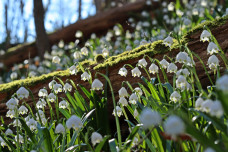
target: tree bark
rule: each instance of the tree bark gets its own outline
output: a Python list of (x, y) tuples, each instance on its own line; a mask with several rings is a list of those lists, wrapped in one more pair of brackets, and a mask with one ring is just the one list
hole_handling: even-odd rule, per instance
[(81, 17), (82, 9), (82, 0), (78, 0), (78, 20), (81, 20), (82, 15)]
[(49, 40), (45, 30), (44, 21), (44, 9), (42, 0), (33, 0), (34, 8), (34, 18), (36, 34), (36, 46), (38, 50), (39, 57), (42, 59), (43, 59), (43, 54), (44, 56), (45, 51), (50, 51), (50, 49)]

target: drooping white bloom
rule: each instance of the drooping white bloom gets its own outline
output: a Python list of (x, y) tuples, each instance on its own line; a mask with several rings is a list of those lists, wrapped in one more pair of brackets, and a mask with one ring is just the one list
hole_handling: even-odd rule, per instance
[(207, 63), (210, 69), (212, 70), (216, 70), (217, 68), (218, 65), (219, 67), (219, 62), (218, 58), (214, 55), (210, 56)]
[[(23, 135), (22, 137), (19, 133), (19, 143), (24, 143), (24, 140)], [(17, 139), (18, 139), (16, 134), (15, 139), (15, 141), (18, 142)]]
[(185, 52), (179, 52), (176, 57), (176, 62), (182, 63), (186, 63), (187, 62), (188, 54)]
[(170, 2), (168, 5), (168, 11), (172, 11), (171, 12), (173, 11), (175, 7), (173, 2)]
[(208, 148), (203, 151), (205, 152), (217, 152), (215, 150), (209, 147)]
[(5, 135), (12, 135), (13, 133), (13, 131), (9, 128), (5, 131)]
[(204, 41), (202, 42), (208, 41), (208, 43), (211, 37), (211, 35), (207, 30), (203, 30), (203, 32), (202, 32), (200, 37), (200, 41)]
[(135, 136), (132, 143), (132, 146), (136, 146), (134, 145), (138, 144), (139, 141), (137, 137)]
[(121, 97), (120, 96), (119, 103), (123, 105), (121, 106), (127, 106), (128, 104), (127, 100), (125, 99), (127, 98)]
[(40, 97), (47, 97), (48, 95), (48, 93), (46, 89), (40, 89), (38, 95)]
[(188, 69), (184, 68), (186, 69), (181, 69), (176, 72), (176, 76), (179, 77), (181, 75), (186, 76), (184, 77), (188, 77), (190, 75), (190, 71), (189, 73)]
[(137, 103), (138, 99), (137, 95), (135, 94), (137, 93), (132, 93), (129, 99), (129, 103), (136, 105), (135, 104)]
[(41, 121), (44, 126), (47, 122), (47, 119), (43, 117), (42, 119), (41, 117)]
[(216, 100), (217, 101), (214, 101), (210, 108), (210, 113), (209, 111), (210, 115), (215, 116), (219, 118), (222, 116), (223, 116), (224, 112), (222, 105), (220, 101)]
[(91, 77), (86, 71), (81, 75), (81, 80), (86, 81), (86, 80), (89, 81)]
[(166, 47), (167, 46), (171, 47), (171, 46), (173, 43), (173, 38), (169, 36), (163, 40), (163, 45), (164, 43)]
[(163, 58), (160, 62), (161, 65), (163, 69), (166, 69), (168, 67), (169, 63), (170, 62), (168, 62), (164, 59)]
[(149, 68), (149, 72), (154, 74), (157, 73), (158, 73), (158, 66), (155, 64), (153, 62)]
[(40, 100), (36, 103), (36, 107), (39, 109), (41, 109), (45, 107), (46, 106), (46, 102), (45, 99), (38, 99)]
[(72, 65), (69, 69), (70, 74), (72, 75), (77, 74), (78, 71), (75, 65)]
[(89, 51), (88, 51), (87, 47), (83, 47), (81, 50), (81, 54), (87, 56), (88, 56)]
[(14, 98), (12, 98), (6, 102), (6, 105), (8, 109), (12, 110), (16, 108), (17, 108), (18, 103), (17, 102)]
[(176, 73), (177, 71), (177, 67), (174, 63), (170, 63), (167, 69), (167, 72), (170, 73)]
[(69, 83), (65, 83), (63, 88), (65, 92), (69, 91), (70, 93), (72, 89), (72, 87)]
[(56, 101), (56, 97), (54, 93), (50, 93), (47, 98), (48, 101), (51, 102), (55, 102)]
[(136, 108), (135, 107), (134, 114), (134, 118), (138, 117), (139, 115), (139, 114)]
[(200, 97), (196, 100), (195, 107), (197, 110), (201, 110), (202, 106), (202, 103), (205, 101)]
[(141, 113), (139, 117), (140, 121), (143, 125), (143, 128), (146, 129), (153, 127), (153, 126), (161, 124), (162, 119), (159, 113), (148, 108), (145, 108)]
[(29, 91), (23, 87), (20, 87), (17, 91), (16, 93), (18, 98), (20, 99), (27, 98), (28, 98), (29, 94)]
[(37, 129), (37, 121), (36, 121), (32, 118), (30, 119), (29, 120), (27, 123), (28, 126), (32, 131)]
[(210, 109), (213, 104), (213, 101), (210, 99), (205, 100), (201, 105), (201, 108), (203, 112), (208, 112), (206, 113), (210, 112)]
[[(39, 116), (42, 118), (45, 118), (45, 115), (43, 111), (42, 110), (38, 110), (38, 113), (36, 113), (37, 119), (38, 120), (39, 120)], [(38, 115), (38, 114), (39, 114), (40, 115)]]
[(6, 143), (2, 138), (1, 136), (0, 138), (0, 142), (2, 147), (4, 148), (7, 144)]
[(102, 82), (100, 80), (96, 79), (92, 82), (92, 84), (91, 89), (94, 90), (102, 90), (103, 86)]
[(134, 90), (135, 93), (141, 96), (143, 93), (141, 89), (142, 88), (136, 87)]
[(21, 127), (22, 126), (20, 121), (17, 119), (15, 119), (12, 124), (13, 124), (14, 127), (18, 127), (16, 126)]
[(75, 37), (78, 38), (82, 37), (83, 35), (82, 31), (78, 30), (75, 34)]
[(18, 110), (19, 114), (21, 114), (22, 115), (27, 114), (28, 110), (25, 106), (22, 105)]
[(131, 46), (127, 45), (125, 50), (127, 51), (131, 51), (132, 49), (132, 47)]
[(62, 85), (57, 83), (58, 84), (54, 84), (53, 89), (56, 94), (59, 94), (57, 93), (62, 92)]
[(75, 53), (74, 51), (73, 57), (76, 59), (80, 59), (82, 56), (81, 52), (76, 51)]
[(109, 56), (109, 52), (107, 48), (104, 48), (102, 51), (103, 56), (105, 57)]
[(170, 100), (174, 102), (175, 103), (179, 101), (180, 101), (181, 97), (181, 95), (176, 91), (174, 91), (170, 96)]
[(185, 64), (189, 66), (194, 67), (192, 66), (196, 64), (195, 63), (193, 59), (191, 59), (188, 55), (187, 58), (187, 62)]
[(76, 131), (80, 130), (83, 126), (81, 119), (75, 115), (73, 115), (66, 121), (66, 125), (68, 129), (71, 129), (72, 128), (76, 130)]
[(65, 133), (65, 129), (63, 125), (60, 123), (56, 126), (55, 131), (56, 134), (60, 133), (64, 134)]
[(10, 74), (10, 78), (13, 80), (17, 79), (18, 75), (17, 72), (13, 72)]
[(184, 91), (187, 87), (187, 83), (186, 78), (182, 75), (178, 76), (178, 77), (176, 81), (176, 87), (182, 91)]
[(169, 116), (166, 120), (164, 124), (164, 129), (166, 134), (171, 136), (174, 139), (176, 139), (177, 136), (185, 132), (185, 125), (182, 119), (175, 115), (170, 115), (172, 116)]
[(140, 41), (140, 45), (146, 45), (148, 42), (144, 39)]
[(12, 118), (16, 117), (16, 114), (14, 110), (8, 110), (6, 114), (6, 117), (10, 117), (12, 120)]
[(97, 144), (98, 143), (100, 143), (103, 139), (102, 135), (97, 132), (93, 132), (91, 136), (91, 141), (93, 145), (93, 146)]
[(59, 108), (60, 108), (64, 109), (68, 107), (69, 104), (67, 104), (69, 103), (64, 100), (62, 100), (59, 104)]
[(127, 69), (124, 67), (120, 68), (120, 69), (118, 73), (119, 74), (122, 76), (125, 76), (126, 78), (127, 73)]
[(58, 83), (54, 80), (52, 80), (49, 84), (49, 88), (52, 89), (54, 85), (54, 84)]
[(220, 51), (218, 47), (215, 43), (211, 42), (210, 42), (207, 48), (207, 50), (208, 54), (213, 55), (211, 54), (218, 53)]
[(60, 64), (61, 59), (57, 56), (55, 56), (52, 58), (52, 62), (55, 63)]
[(142, 67), (146, 67), (147, 65), (147, 61), (143, 58), (144, 59), (140, 59), (138, 62), (138, 64), (142, 69)]
[(228, 93), (228, 75), (224, 75), (220, 77), (216, 82), (216, 88), (219, 90), (223, 91), (224, 93)]
[(119, 118), (122, 114), (122, 109), (118, 106), (116, 106), (116, 113), (114, 108), (113, 113), (113, 115), (116, 116), (116, 114)]
[(128, 97), (128, 93), (125, 87), (123, 87), (118, 91), (120, 99), (122, 97)]
[(135, 76), (140, 77), (141, 73), (139, 69), (137, 68), (139, 67), (135, 67), (135, 68), (131, 70), (132, 74), (133, 77), (137, 77)]

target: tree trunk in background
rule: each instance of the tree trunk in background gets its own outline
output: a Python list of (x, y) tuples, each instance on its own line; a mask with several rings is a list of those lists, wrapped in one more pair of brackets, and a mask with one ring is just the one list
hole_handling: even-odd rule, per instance
[(82, 8), (82, 0), (78, 0), (78, 20), (82, 19), (81, 18)]
[(102, 0), (94, 0), (94, 1), (96, 8), (96, 13), (102, 12)]
[(34, 12), (34, 18), (36, 34), (36, 44), (38, 51), (39, 56), (42, 60), (45, 51), (49, 51), (50, 49), (50, 47), (48, 37), (45, 30), (44, 23), (44, 9), (43, 5), (42, 0), (33, 0)]
[(5, 26), (6, 34), (5, 45), (5, 49), (8, 49), (10, 46), (11, 35), (11, 31), (8, 25), (8, 12), (9, 6), (9, 2), (8, 0), (4, 7), (5, 14), (4, 18), (5, 16)]

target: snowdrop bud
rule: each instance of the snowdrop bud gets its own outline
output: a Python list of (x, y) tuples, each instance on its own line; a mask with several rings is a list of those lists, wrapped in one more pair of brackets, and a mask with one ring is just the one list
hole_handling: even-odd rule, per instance
[(122, 97), (128, 97), (128, 93), (125, 87), (123, 87), (118, 91), (120, 99)]
[(63, 85), (65, 86), (63, 88), (65, 92), (69, 91), (70, 93), (72, 89), (72, 86), (68, 83), (67, 83)]
[(20, 87), (17, 91), (16, 93), (18, 98), (20, 99), (27, 98), (28, 98), (29, 94), (29, 91), (23, 87)]
[(137, 110), (136, 108), (134, 111), (134, 118), (136, 118), (140, 115), (139, 114)]
[(38, 95), (40, 97), (44, 97), (48, 96), (48, 93), (46, 89), (40, 89)]
[(215, 116), (218, 118), (221, 118), (219, 117), (223, 116), (224, 111), (220, 101), (217, 100), (213, 102), (213, 103), (210, 107), (210, 115)]
[(132, 71), (131, 69), (132, 75), (133, 77), (137, 77), (135, 76), (140, 77), (141, 73), (139, 69), (137, 68), (139, 67), (135, 67)]
[(56, 97), (54, 93), (50, 93), (47, 98), (48, 101), (51, 102), (55, 102), (56, 101)]
[(23, 115), (27, 113), (28, 111), (28, 109), (26, 107), (22, 105), (18, 110), (19, 114)]
[(153, 126), (161, 124), (162, 119), (159, 113), (148, 108), (145, 108), (141, 113), (139, 117), (140, 121), (143, 125), (143, 128), (146, 129), (153, 127)]
[(64, 134), (65, 133), (65, 129), (63, 125), (60, 123), (56, 126), (55, 131), (56, 134), (60, 133)]
[(176, 73), (177, 71), (177, 67), (174, 63), (170, 63), (167, 69), (167, 72), (170, 73)]
[(166, 46), (172, 47), (171, 46), (173, 43), (173, 38), (169, 36), (163, 40), (163, 44)]
[(127, 73), (127, 69), (124, 67), (123, 67), (119, 70), (118, 74), (122, 75), (120, 76), (125, 76), (126, 78)]
[(211, 56), (210, 56), (207, 63), (210, 69), (213, 70), (217, 70), (217, 66), (219, 66), (219, 62), (218, 58), (214, 55), (213, 55)]
[(175, 91), (171, 94), (170, 99), (170, 100), (174, 102), (175, 103), (179, 101), (180, 101), (181, 97), (181, 95), (176, 91)]
[(12, 135), (13, 133), (13, 131), (12, 130), (8, 128), (5, 132), (5, 135)]
[(116, 112), (115, 114), (115, 109), (113, 110), (113, 114), (115, 117), (117, 113), (118, 118), (119, 117), (122, 115), (122, 109), (118, 106), (116, 106)]
[(145, 59), (143, 59), (145, 58), (141, 59), (138, 61), (138, 65), (142, 68), (142, 67), (146, 67), (147, 65), (147, 63)]
[(203, 112), (209, 112), (212, 105), (213, 105), (213, 101), (210, 99), (205, 100), (201, 105), (201, 108)]
[(81, 52), (76, 51), (75, 53), (74, 51), (73, 57), (76, 59), (80, 59), (82, 56)]
[(67, 102), (64, 100), (62, 100), (59, 104), (59, 108), (60, 108), (64, 109), (68, 107), (68, 102)]
[(71, 129), (72, 128), (76, 130), (76, 131), (80, 130), (83, 126), (81, 119), (75, 115), (72, 116), (66, 121), (66, 125), (68, 129)]
[(202, 105), (204, 101), (200, 96), (196, 101), (195, 106), (195, 107), (197, 110), (201, 110), (202, 109)]
[(57, 83), (58, 84), (54, 84), (53, 89), (56, 94), (59, 94), (57, 93), (62, 92), (62, 85)]
[(176, 139), (176, 135), (177, 136), (185, 132), (185, 125), (181, 118), (179, 118), (179, 117), (175, 115), (170, 115), (172, 116), (169, 116), (166, 120), (164, 124), (164, 129), (166, 134), (171, 136), (174, 139)]
[(16, 100), (13, 98), (12, 98), (6, 102), (6, 105), (8, 109), (12, 110), (16, 108), (18, 104)]
[(224, 93), (228, 93), (228, 75), (224, 75), (220, 77), (216, 82), (216, 88), (219, 90), (223, 91)]
[(18, 75), (17, 72), (12, 72), (10, 76), (11, 79), (13, 80), (17, 79)]
[(220, 51), (218, 47), (215, 43), (211, 42), (210, 42), (207, 48), (207, 50), (208, 54), (212, 55), (214, 53), (218, 53)]
[(215, 150), (209, 147), (208, 148), (203, 151), (205, 152), (217, 152)]
[(70, 74), (73, 75), (77, 73), (78, 71), (75, 65), (74, 65), (70, 67), (69, 70)]
[(91, 141), (93, 145), (93, 146), (97, 144), (98, 143), (100, 143), (103, 139), (102, 135), (97, 132), (93, 132), (91, 136)]
[(137, 103), (138, 99), (138, 98), (136, 94), (137, 93), (132, 93), (129, 99), (129, 101), (130, 103), (135, 105)]
[(52, 80), (49, 84), (49, 88), (52, 89), (54, 85), (54, 84), (58, 83), (54, 80)]
[(204, 41), (202, 42), (208, 41), (208, 43), (211, 37), (211, 35), (207, 30), (203, 30), (203, 32), (202, 32), (200, 37), (200, 41)]
[(107, 48), (104, 48), (102, 51), (103, 56), (105, 57), (109, 56), (109, 52)]
[(84, 72), (81, 76), (81, 80), (86, 81), (86, 80), (89, 81), (91, 77), (87, 72)]
[(52, 62), (55, 63), (60, 64), (61, 59), (57, 56), (55, 56), (52, 58)]
[(88, 51), (87, 47), (83, 47), (81, 50), (81, 54), (85, 56), (88, 56), (89, 51)]
[(136, 87), (134, 90), (134, 91), (136, 94), (141, 96), (143, 93), (141, 89), (142, 88)]
[(170, 62), (168, 62), (164, 59), (163, 58), (160, 62), (161, 65), (163, 69), (166, 69), (168, 67), (169, 63)]
[(186, 63), (187, 61), (188, 54), (185, 52), (179, 52), (176, 57), (176, 62), (182, 63)]
[(155, 64), (153, 62), (149, 68), (149, 72), (153, 74), (158, 73), (158, 66)]
[(127, 106), (128, 104), (127, 100), (125, 99), (127, 98), (121, 97), (120, 96), (119, 103), (123, 105), (121, 106)]
[(91, 89), (94, 90), (102, 90), (103, 86), (102, 82), (100, 80), (96, 79), (92, 82), (92, 84)]

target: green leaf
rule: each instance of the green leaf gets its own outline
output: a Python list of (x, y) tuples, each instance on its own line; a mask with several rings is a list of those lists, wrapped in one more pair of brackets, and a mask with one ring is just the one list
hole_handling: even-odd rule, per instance
[(110, 135), (106, 136), (105, 136), (101, 142), (96, 146), (95, 152), (100, 152), (105, 143), (110, 137)]
[(109, 143), (110, 151), (113, 152), (117, 152), (116, 147), (116, 142), (114, 138), (110, 140), (109, 139)]
[(37, 125), (38, 131), (42, 138), (41, 138), (43, 146), (42, 146), (45, 150), (47, 152), (53, 152), (53, 142), (51, 137), (50, 134), (49, 130), (45, 127), (41, 127), (39, 123)]
[(70, 113), (66, 110), (65, 109), (61, 109), (60, 107), (59, 111), (68, 119), (71, 117)]

